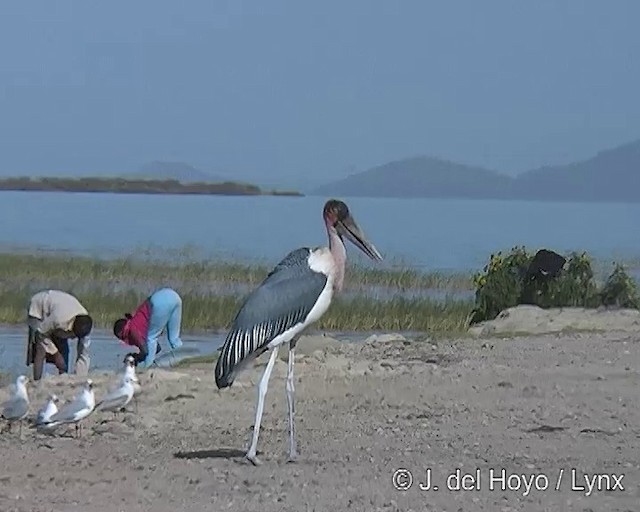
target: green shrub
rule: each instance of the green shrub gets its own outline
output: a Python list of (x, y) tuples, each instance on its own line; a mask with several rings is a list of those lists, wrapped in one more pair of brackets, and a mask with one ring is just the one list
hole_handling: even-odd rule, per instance
[(496, 317), (502, 310), (518, 304), (522, 293), (522, 268), (526, 269), (531, 259), (523, 248), (515, 247), (507, 256), (503, 257), (502, 253), (492, 254), (489, 262), (484, 268), (483, 272), (474, 276), (476, 305), (471, 318), (472, 323)]
[(532, 304), (543, 308), (562, 307), (582, 307), (593, 308), (601, 305), (637, 308), (640, 303), (636, 283), (618, 264), (600, 292), (595, 281), (591, 258), (585, 253), (571, 253), (560, 275), (554, 279), (543, 279), (525, 280), (526, 271), (535, 254), (528, 253), (524, 247), (515, 247), (504, 257), (502, 253), (492, 254), (489, 262), (480, 273), (474, 276), (475, 296), (475, 305), (471, 319), (472, 323), (493, 319), (503, 310), (522, 304)]
[(638, 291), (637, 284), (633, 278), (627, 274), (623, 266), (616, 263), (613, 271), (605, 283), (600, 295), (602, 304), (606, 306), (613, 306), (640, 309), (640, 297)]

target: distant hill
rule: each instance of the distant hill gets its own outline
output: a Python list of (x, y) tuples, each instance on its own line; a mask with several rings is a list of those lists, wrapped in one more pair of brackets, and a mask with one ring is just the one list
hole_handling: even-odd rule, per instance
[(516, 177), (514, 181), (513, 193), (516, 197), (524, 199), (572, 200), (587, 201), (616, 201), (635, 202), (640, 201), (640, 140), (603, 151), (590, 159), (565, 165), (544, 167), (526, 172)]
[(186, 163), (182, 162), (153, 161), (143, 165), (135, 172), (124, 175), (127, 179), (168, 180), (176, 180), (182, 183), (209, 182), (221, 182), (229, 180), (227, 178), (202, 171)]
[(319, 187), (312, 191), (313, 195), (365, 196), (376, 197), (436, 197), (449, 198), (453, 197), (470, 198), (507, 198), (510, 191), (512, 178), (493, 171), (478, 167), (472, 167), (435, 158), (421, 156), (395, 161), (349, 176), (342, 180)]
[(468, 166), (435, 158), (417, 157), (392, 162), (349, 176), (344, 179), (321, 186), (311, 191), (311, 195), (394, 197), (501, 199), (634, 202), (640, 201), (640, 140), (601, 152), (592, 158), (566, 165), (541, 167), (513, 177), (482, 168)]

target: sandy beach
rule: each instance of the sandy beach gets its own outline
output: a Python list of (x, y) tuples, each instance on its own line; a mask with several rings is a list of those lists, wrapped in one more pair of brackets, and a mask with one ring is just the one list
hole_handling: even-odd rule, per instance
[[(5, 512), (192, 511), (434, 511), (633, 511), (640, 498), (640, 415), (637, 405), (640, 359), (638, 329), (603, 333), (557, 333), (522, 336), (410, 341), (382, 335), (363, 344), (346, 344), (322, 337), (302, 337), (296, 368), (297, 429), (300, 458), (296, 464), (286, 463), (287, 432), (285, 386), (286, 350), (281, 351), (270, 382), (258, 449), (263, 465), (255, 468), (243, 459), (253, 422), (257, 383), (267, 358), (239, 378), (230, 390), (218, 391), (214, 385), (211, 364), (168, 370), (152, 370), (140, 375), (143, 392), (123, 417), (114, 420), (110, 413), (94, 413), (85, 423), (83, 437), (47, 436), (26, 428), (21, 443), (17, 427), (0, 437), (0, 509)], [(29, 383), (33, 414), (52, 390), (70, 400), (75, 392), (73, 375), (46, 379), (38, 389)], [(114, 374), (94, 374), (98, 399)], [(407, 486), (408, 475), (400, 469), (412, 472), (412, 488), (398, 491), (394, 486)], [(458, 470), (471, 476), (464, 479), (446, 478)], [(431, 490), (419, 489), (425, 482), (431, 469)], [(458, 483), (468, 490), (455, 490)]]

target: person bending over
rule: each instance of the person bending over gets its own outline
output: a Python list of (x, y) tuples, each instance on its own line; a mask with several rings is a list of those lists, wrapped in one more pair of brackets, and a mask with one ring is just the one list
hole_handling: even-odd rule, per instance
[(69, 357), (69, 339), (77, 338), (77, 351), (74, 372), (79, 375), (87, 375), (90, 367), (90, 356), (88, 351), (93, 322), (85, 307), (71, 294), (58, 290), (44, 290), (32, 296), (28, 305), (27, 320), (29, 331), (27, 346), (27, 366), (33, 365), (33, 375), (34, 381), (41, 380), (45, 362), (54, 364), (60, 374), (68, 372), (70, 364)]
[(154, 292), (137, 308), (133, 314), (125, 314), (124, 318), (120, 318), (114, 323), (113, 330), (114, 335), (128, 345), (137, 347), (139, 352), (133, 355), (137, 365), (147, 369), (153, 364), (156, 356), (161, 350), (158, 340), (164, 328), (166, 328), (168, 341), (172, 351), (183, 345), (180, 335), (182, 308), (182, 299), (172, 288), (163, 288)]

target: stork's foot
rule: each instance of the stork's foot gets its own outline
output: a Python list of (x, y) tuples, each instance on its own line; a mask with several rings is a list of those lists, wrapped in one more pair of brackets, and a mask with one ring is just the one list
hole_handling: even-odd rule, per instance
[(258, 458), (256, 453), (247, 452), (246, 456), (245, 456), (247, 460), (253, 464), (254, 466), (258, 466), (262, 465), (262, 461)]
[(297, 443), (295, 438), (292, 434), (289, 438), (289, 451), (288, 449), (289, 454), (288, 457), (287, 462), (293, 463), (297, 461), (298, 457)]

